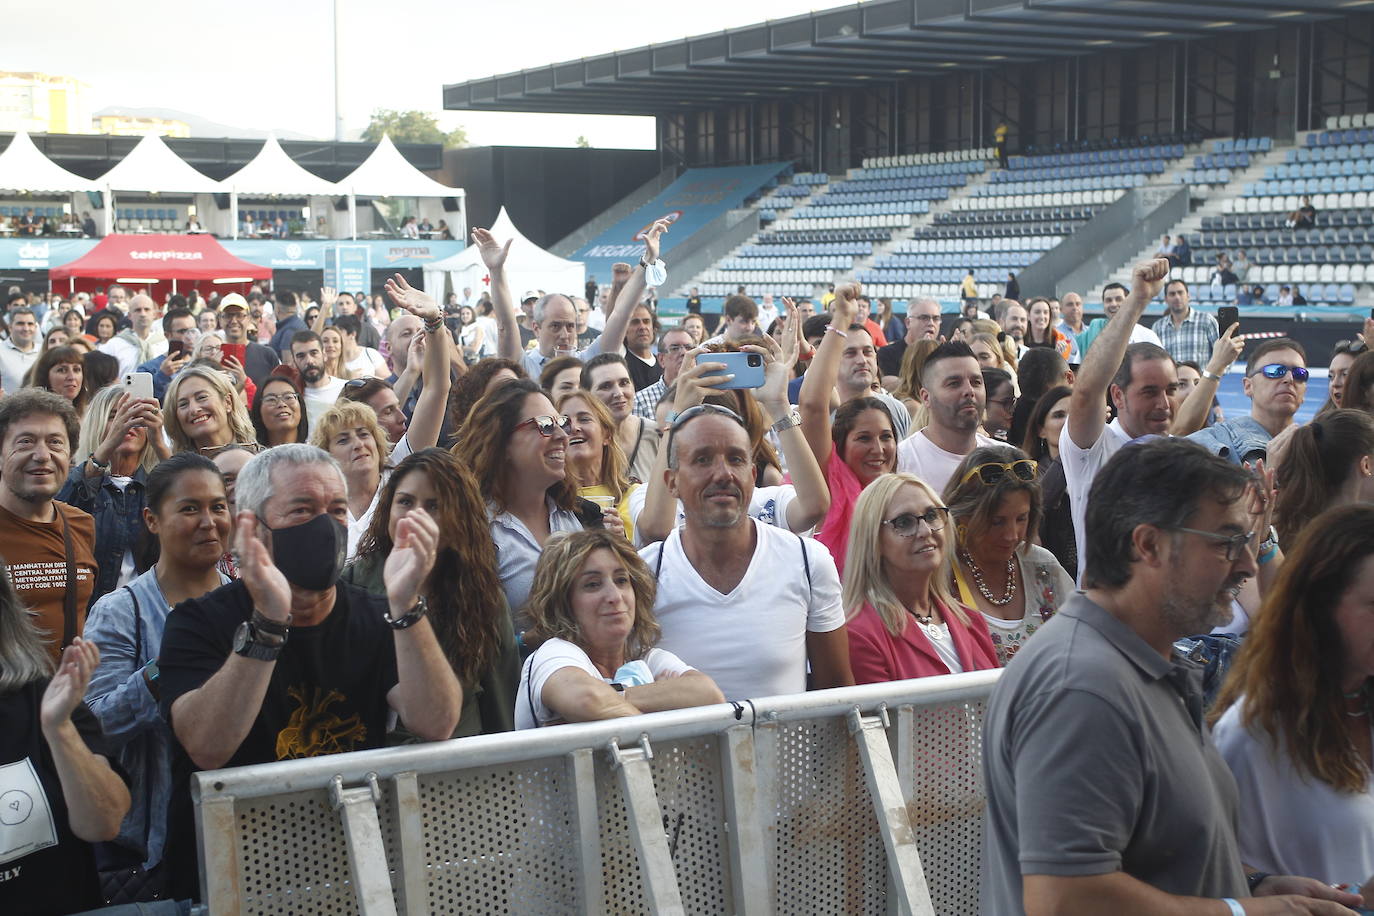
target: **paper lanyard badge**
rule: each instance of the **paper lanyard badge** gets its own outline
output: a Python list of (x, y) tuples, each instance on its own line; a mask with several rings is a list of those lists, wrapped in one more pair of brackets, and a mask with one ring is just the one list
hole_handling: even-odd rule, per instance
[(58, 844), (53, 815), (44, 789), (30, 760), (26, 759), (0, 767), (0, 864), (8, 863), (34, 852)]

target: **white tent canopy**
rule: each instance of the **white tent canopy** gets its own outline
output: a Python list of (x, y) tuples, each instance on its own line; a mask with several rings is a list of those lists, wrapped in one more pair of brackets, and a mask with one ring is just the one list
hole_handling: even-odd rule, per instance
[(241, 195), (284, 196), (327, 196), (340, 194), (340, 190), (335, 184), (310, 172), (289, 157), (274, 136), (269, 136), (261, 149), (253, 159), (220, 183), (222, 191)]
[(0, 155), (0, 189), (36, 192), (73, 192), (98, 190), (101, 185), (73, 173), (55, 164), (40, 151), (25, 131), (17, 131), (8, 147)]
[(338, 188), (356, 196), (371, 197), (465, 197), (464, 189), (447, 186), (429, 177), (405, 160), (388, 136), (384, 136), (378, 145), (363, 163), (338, 183)]
[(221, 190), (219, 183), (190, 166), (168, 147), (160, 136), (146, 134), (129, 154), (100, 178), (97, 183), (114, 191), (153, 193), (215, 193)]
[[(585, 265), (581, 262), (566, 260), (539, 247), (523, 237), (503, 206), (491, 230), (495, 239), (502, 244), (508, 239), (513, 239), (505, 270), (516, 297), (531, 289), (563, 293), (571, 296), (583, 294), (585, 284)], [(487, 288), (487, 271), (476, 245), (471, 245), (460, 253), (427, 265), (424, 270), (426, 291), (438, 301), (443, 299), (445, 274), (452, 285), (452, 290), (461, 294), (463, 288), (471, 288), (476, 295)]]
[(325, 197), (339, 194), (340, 190), (336, 185), (306, 170), (287, 155), (274, 136), (270, 136), (252, 160), (220, 183), (221, 189), (231, 195), (229, 223), (229, 232), (233, 238), (238, 238), (239, 222), (239, 196), (255, 196)]

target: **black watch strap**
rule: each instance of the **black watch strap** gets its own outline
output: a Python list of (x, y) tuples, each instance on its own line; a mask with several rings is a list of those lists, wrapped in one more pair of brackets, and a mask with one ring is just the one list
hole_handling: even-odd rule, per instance
[(1252, 896), (1261, 882), (1272, 876), (1271, 873), (1259, 872), (1254, 872), (1246, 875), (1247, 885)]
[(405, 614), (399, 617), (392, 618), (389, 608), (384, 614), (384, 620), (394, 629), (407, 629), (420, 621), (427, 612), (427, 602), (424, 596), (420, 596), (413, 607)]

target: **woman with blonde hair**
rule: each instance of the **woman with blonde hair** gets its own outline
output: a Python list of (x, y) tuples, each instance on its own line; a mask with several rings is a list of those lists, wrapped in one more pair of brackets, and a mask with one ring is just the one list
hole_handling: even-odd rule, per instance
[(853, 509), (841, 599), (846, 612), (851, 666), (857, 683), (874, 683), (1000, 667), (984, 618), (960, 605), (950, 592), (948, 577), (949, 511), (927, 484), (912, 474), (892, 473), (878, 477), (864, 489)]
[(653, 613), (657, 585), (649, 568), (624, 538), (603, 530), (594, 529), (552, 536), (545, 545), (534, 576), (527, 609), (533, 620), (532, 639), (541, 643), (521, 671), (515, 711), (516, 727), (521, 729), (566, 722), (589, 721), (724, 702), (724, 697), (712, 679), (671, 653), (655, 647), (662, 633)]
[(577, 487), (578, 497), (591, 500), (604, 508), (614, 508), (622, 518), (627, 539), (634, 542), (634, 529), (630, 511), (630, 494), (641, 485), (629, 482), (626, 476), (628, 464), (625, 454), (615, 437), (615, 424), (609, 410), (600, 399), (584, 390), (578, 389), (555, 400), (557, 412), (568, 416), (571, 423), (566, 458), (569, 473)]
[(347, 485), (348, 503), (348, 559), (352, 560), (362, 537), (368, 529), (380, 494), (390, 475), (391, 444), (378, 422), (375, 411), (364, 403), (341, 399), (321, 415), (311, 429), (309, 443), (326, 451), (340, 464)]
[(940, 341), (935, 339), (922, 339), (908, 346), (903, 356), (899, 373), (899, 383), (893, 395), (903, 402), (912, 418), (910, 429), (913, 433), (929, 425), (929, 410), (920, 399), (921, 381), (921, 372), (928, 356), (940, 345)]
[(1217, 748), (1233, 772), (1239, 792), (1236, 835), (1240, 859), (1257, 871), (1308, 876), (1330, 884), (1366, 884), (1374, 865), (1374, 793), (1370, 793), (1374, 759), (1374, 664), (1370, 608), (1374, 601), (1374, 506), (1346, 505), (1323, 512), (1302, 530), (1253, 622), (1211, 712)]
[(254, 451), (258, 450), (254, 429), (245, 403), (224, 372), (202, 365), (192, 365), (182, 370), (169, 385), (164, 403), (166, 407), (165, 426), (175, 452), (199, 451), (211, 459), (223, 447), (236, 442)]

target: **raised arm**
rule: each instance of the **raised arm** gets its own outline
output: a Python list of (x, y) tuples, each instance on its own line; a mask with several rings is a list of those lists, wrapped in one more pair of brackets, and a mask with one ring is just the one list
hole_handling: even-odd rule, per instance
[(1185, 436), (1203, 428), (1222, 375), (1226, 373), (1231, 365), (1239, 356), (1244, 346), (1244, 341), (1235, 339), (1234, 335), (1239, 324), (1231, 324), (1213, 345), (1213, 353), (1206, 367), (1207, 371), (1192, 392), (1186, 397), (1172, 423), (1170, 431), (1174, 436)]
[[(794, 532), (805, 532), (823, 520), (830, 505), (830, 494), (822, 471), (800, 427), (793, 425), (777, 434), (796, 496), (787, 506), (786, 528)], [(781, 333), (781, 344), (766, 336), (764, 347), (749, 345), (743, 349), (764, 354), (766, 380), (763, 387), (752, 392), (769, 425), (790, 416), (792, 409), (787, 397), (787, 388), (798, 355), (801, 323), (792, 299), (783, 298), (786, 313)]]
[[(600, 342), (599, 352), (624, 353), (624, 338), (632, 313), (639, 303), (646, 287), (646, 271), (642, 265), (635, 265), (628, 280), (615, 299), (613, 310), (607, 317), (602, 333), (596, 340)], [(657, 220), (645, 234), (645, 251), (643, 262), (651, 264), (659, 258), (661, 236), (667, 232), (669, 224), (664, 220)]]
[(1106, 425), (1104, 410), (1108, 388), (1124, 357), (1132, 330), (1148, 305), (1162, 286), (1169, 269), (1169, 260), (1160, 258), (1138, 262), (1133, 269), (1131, 292), (1116, 314), (1107, 324), (1089, 350), (1077, 375), (1070, 400), (1070, 411), (1067, 427), (1071, 440), (1080, 448), (1089, 449), (1097, 441)]
[[(398, 676), (398, 682), (388, 691), (387, 701), (410, 731), (425, 740), (445, 740), (451, 737), (460, 717), (462, 702), (462, 689), (438, 642), (428, 619), (422, 618), (411, 627), (393, 630)], [(390, 615), (394, 620), (403, 617), (415, 607), (421, 588), (433, 567), (439, 536), (438, 524), (421, 508), (416, 508), (397, 524), (395, 545), (387, 558), (383, 573)]]
[[(194, 764), (201, 769), (215, 769), (224, 766), (235, 754), (250, 730), (259, 713), (276, 664), (275, 660), (261, 660), (231, 653), (217, 672), (200, 686), (177, 697), (171, 705), (171, 725), (176, 737)], [(273, 564), (266, 546), (256, 535), (257, 517), (253, 512), (244, 511), (236, 514), (235, 551), (241, 576), (253, 600), (255, 610), (271, 620), (283, 624), (289, 619), (291, 602), (290, 588), (283, 575)]]
[(322, 287), (320, 291), (321, 296), (320, 307), (314, 320), (309, 328), (316, 334), (321, 334), (328, 323), (328, 319), (333, 318), (333, 308), (337, 298), (337, 293), (335, 289), (330, 287)]
[(857, 308), (857, 299), (863, 290), (859, 283), (837, 285), (831, 305), (831, 322), (803, 379), (798, 404), (802, 421), (802, 430), (820, 468), (824, 469), (830, 458), (833, 447), (831, 436), (831, 399), (837, 381), (840, 361), (845, 345), (847, 330), (853, 323)]
[(130, 807), (130, 795), (123, 781), (111, 768), (105, 758), (92, 752), (79, 732), (72, 718), (88, 688), (91, 676), (99, 662), (99, 652), (95, 644), (78, 637), (64, 650), (59, 668), (45, 690), (40, 707), (40, 725), (58, 776), (67, 810), (70, 829), (79, 838), (88, 842), (113, 840), (118, 834), (121, 822)]
[[(407, 437), (413, 451), (434, 446), (438, 441), (451, 384), (449, 357), (450, 334), (442, 322), (442, 312), (432, 298), (422, 290), (412, 287), (400, 273), (385, 282), (387, 293), (397, 306), (420, 318), (426, 325), (424, 332), (425, 341), (421, 375), (425, 384), (418, 398), (407, 432)], [(438, 329), (430, 331), (436, 324)]]
[[(664, 540), (676, 525), (677, 501), (669, 491), (666, 482), (669, 454), (669, 433), (665, 431), (662, 443), (656, 454), (654, 464), (644, 485), (645, 497), (643, 509), (635, 520), (636, 541), (642, 545)], [(728, 380), (726, 376), (701, 377), (703, 373), (727, 368), (723, 362), (698, 362), (698, 358), (705, 353), (704, 347), (696, 347), (686, 353), (675, 384), (673, 414), (677, 415), (701, 403), (712, 390)]]
[(505, 272), (505, 266), (513, 239), (509, 239), (503, 244), (498, 243), (488, 229), (478, 229), (472, 230), (472, 236), (490, 278), (493, 307), (493, 315), (498, 331), (498, 356), (518, 363), (523, 357), (517, 316), (514, 301)]

